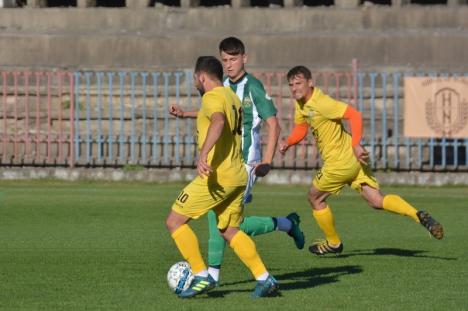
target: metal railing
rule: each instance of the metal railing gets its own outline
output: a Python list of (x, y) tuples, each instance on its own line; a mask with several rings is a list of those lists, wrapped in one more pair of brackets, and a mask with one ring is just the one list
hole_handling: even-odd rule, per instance
[[(195, 124), (194, 119), (178, 119), (168, 115), (168, 106), (173, 103), (178, 104), (188, 110), (196, 110), (199, 105), (200, 97), (192, 85), (192, 73), (188, 71), (168, 72), (0, 72), (1, 97), (0, 114), (0, 164), (4, 166), (21, 165), (60, 166), (107, 166), (118, 167), (133, 164), (149, 167), (193, 167), (196, 161)], [(382, 73), (376, 72), (358, 73), (355, 66), (350, 72), (316, 72), (313, 77), (316, 84), (333, 97), (354, 105), (363, 113), (365, 129), (363, 143), (371, 154), (373, 168), (379, 170), (468, 171), (468, 139), (435, 139), (407, 138), (402, 135), (403, 123), (403, 76), (448, 76), (440, 73)], [(267, 91), (274, 99), (284, 136), (292, 130), (294, 115), (294, 102), (290, 96), (284, 72), (255, 72), (256, 76), (263, 81)], [(313, 138), (310, 134), (300, 145), (290, 150), (284, 157), (276, 154), (273, 165), (278, 168), (311, 169), (321, 166), (320, 158)]]

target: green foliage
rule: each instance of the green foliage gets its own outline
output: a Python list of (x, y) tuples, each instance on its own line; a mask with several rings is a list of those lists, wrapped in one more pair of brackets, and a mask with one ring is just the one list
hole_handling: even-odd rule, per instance
[(144, 166), (137, 164), (127, 164), (123, 166), (123, 171), (129, 172), (140, 171), (145, 169)]
[[(382, 189), (388, 193), (399, 193), (414, 205), (431, 212), (446, 227), (446, 237), (443, 241), (432, 240), (424, 229), (410, 219), (384, 212), (371, 210), (356, 193), (346, 190), (339, 196), (330, 200), (337, 226), (346, 246), (341, 257), (316, 257), (305, 250), (297, 251), (291, 238), (281, 232), (255, 237), (259, 252), (270, 271), (280, 282), (282, 297), (254, 300), (249, 297), (254, 284), (249, 272), (228, 248), (221, 275), (222, 286), (215, 289), (208, 295), (182, 301), (169, 291), (165, 275), (170, 266), (181, 258), (165, 226), (165, 219), (173, 202), (183, 185), (175, 184), (64, 182), (42, 181), (1, 181), (0, 215), (0, 310), (257, 310), (462, 310), (468, 306), (468, 297), (465, 293), (468, 286), (468, 256), (466, 251), (467, 189), (462, 187), (436, 188), (399, 187)], [(306, 187), (257, 185), (254, 191), (254, 202), (245, 209), (248, 215), (286, 215), (293, 209), (300, 214), (307, 245), (320, 236), (306, 199)], [(203, 253), (207, 251), (207, 220), (203, 218), (190, 224), (198, 236)]]

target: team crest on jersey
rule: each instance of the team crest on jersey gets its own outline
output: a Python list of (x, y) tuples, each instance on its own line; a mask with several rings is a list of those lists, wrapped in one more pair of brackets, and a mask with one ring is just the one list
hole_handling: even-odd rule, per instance
[(242, 106), (244, 107), (248, 107), (252, 106), (252, 99), (251, 101), (250, 97), (246, 97), (243, 99)]

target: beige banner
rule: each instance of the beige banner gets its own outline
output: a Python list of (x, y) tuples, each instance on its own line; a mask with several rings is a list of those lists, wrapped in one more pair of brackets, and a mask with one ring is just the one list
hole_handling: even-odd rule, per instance
[(449, 78), (440, 77), (436, 78), (424, 77), (405, 77), (404, 82), (405, 105), (404, 106), (404, 135), (408, 137), (440, 138), (444, 137), (449, 138), (464, 138), (468, 137), (468, 77), (458, 78), (453, 77)]

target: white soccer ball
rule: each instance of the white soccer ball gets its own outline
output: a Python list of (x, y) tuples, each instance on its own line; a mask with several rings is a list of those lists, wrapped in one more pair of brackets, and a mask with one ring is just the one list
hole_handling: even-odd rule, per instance
[(168, 272), (167, 277), (167, 281), (170, 288), (177, 294), (187, 289), (191, 283), (194, 277), (191, 270), (189, 263), (185, 261), (181, 261), (176, 263), (172, 265)]

